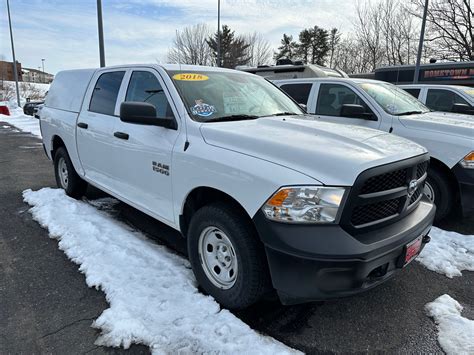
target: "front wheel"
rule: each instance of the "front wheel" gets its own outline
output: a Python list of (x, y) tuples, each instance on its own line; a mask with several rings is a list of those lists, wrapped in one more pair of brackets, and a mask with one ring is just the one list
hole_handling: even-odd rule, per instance
[(74, 167), (66, 150), (64, 147), (60, 147), (56, 152), (54, 156), (54, 163), (55, 175), (57, 186), (65, 190), (66, 194), (74, 198), (78, 198), (84, 195), (86, 191), (87, 187), (87, 183), (81, 179), (75, 170)]
[(435, 168), (428, 168), (428, 176), (425, 183), (424, 192), (427, 197), (436, 205), (436, 212), (435, 221), (440, 221), (447, 217), (447, 216), (451, 211), (454, 205), (456, 195), (451, 183), (447, 176)]
[(212, 296), (223, 306), (229, 309), (241, 309), (247, 307), (256, 302), (262, 297), (269, 287), (269, 275), (264, 252), (255, 230), (250, 220), (222, 202), (202, 207), (196, 212), (191, 220), (188, 236), (188, 254), (196, 279), (204, 291)]

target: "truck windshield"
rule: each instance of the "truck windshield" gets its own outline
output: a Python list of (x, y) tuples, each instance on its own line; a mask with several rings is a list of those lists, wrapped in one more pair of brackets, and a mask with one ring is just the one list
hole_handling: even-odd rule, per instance
[(212, 122), (253, 119), (265, 116), (280, 115), (303, 115), (304, 111), (296, 103), (277, 88), (259, 76), (236, 72), (220, 71), (168, 71), (190, 115), (194, 120), (202, 122)]
[(461, 88), (459, 89), (471, 98), (471, 100), (474, 100), (474, 88), (466, 87), (465, 88)]
[(358, 85), (366, 92), (382, 107), (384, 111), (392, 115), (407, 115), (425, 113), (430, 111), (427, 107), (410, 94), (392, 84), (387, 83), (365, 82)]

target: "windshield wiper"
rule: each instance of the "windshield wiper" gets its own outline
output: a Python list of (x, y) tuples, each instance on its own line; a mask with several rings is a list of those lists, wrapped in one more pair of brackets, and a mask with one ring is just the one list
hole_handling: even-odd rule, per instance
[(424, 112), (422, 111), (406, 111), (408, 112), (404, 112), (395, 114), (397, 116), (411, 115), (416, 114), (421, 114)]
[(204, 122), (221, 122), (230, 121), (249, 120), (256, 119), (260, 117), (261, 116), (251, 115), (242, 114), (240, 115), (232, 115), (220, 117), (213, 118), (203, 121)]
[(301, 113), (289, 112), (282, 112), (278, 113), (271, 115), (268, 116), (281, 116), (296, 115), (301, 115)]

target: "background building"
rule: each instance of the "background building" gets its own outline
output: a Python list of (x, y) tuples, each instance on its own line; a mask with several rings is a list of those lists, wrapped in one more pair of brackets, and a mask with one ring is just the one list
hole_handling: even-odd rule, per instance
[[(13, 62), (1, 61), (0, 62), (0, 80), (13, 81), (15, 80), (14, 75), (14, 69)], [(22, 78), (22, 70), (21, 63), (17, 62), (18, 80), (20, 81), (24, 80)]]

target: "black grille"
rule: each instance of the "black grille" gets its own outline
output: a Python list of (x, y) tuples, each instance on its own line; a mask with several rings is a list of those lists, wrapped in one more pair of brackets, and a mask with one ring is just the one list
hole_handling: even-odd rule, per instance
[(409, 205), (412, 205), (418, 198), (421, 194), (423, 190), (423, 186), (420, 186), (413, 194), (410, 199)]
[(367, 205), (359, 206), (355, 207), (353, 211), (351, 220), (352, 224), (357, 226), (361, 225), (386, 218), (395, 215), (399, 212), (402, 201), (401, 197), (396, 199), (386, 200)]
[(418, 179), (420, 179), (424, 174), (427, 170), (428, 166), (428, 161), (418, 164), (417, 168), (416, 177)]
[[(366, 170), (359, 175), (348, 197), (341, 220), (341, 225), (354, 236), (363, 235), (367, 231), (395, 222), (413, 210), (418, 204), (421, 198), (429, 160), (426, 155)], [(418, 187), (412, 192), (410, 186), (414, 186), (414, 179)]]
[(366, 181), (361, 189), (360, 194), (366, 194), (388, 190), (406, 185), (407, 179), (407, 170), (405, 169), (398, 170), (371, 177)]

